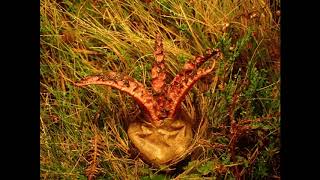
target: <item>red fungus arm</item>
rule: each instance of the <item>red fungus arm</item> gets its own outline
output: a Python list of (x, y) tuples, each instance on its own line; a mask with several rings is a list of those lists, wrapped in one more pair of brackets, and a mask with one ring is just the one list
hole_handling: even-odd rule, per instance
[(156, 36), (155, 45), (155, 49), (154, 53), (155, 61), (153, 64), (152, 71), (151, 69), (152, 83), (152, 87), (154, 91), (154, 92), (159, 93), (163, 92), (163, 89), (165, 85), (166, 73), (165, 68), (163, 48), (162, 38), (159, 33)]
[(119, 74), (114, 72), (111, 72), (105, 75), (97, 75), (89, 76), (74, 84), (78, 86), (94, 85), (92, 84), (99, 85), (105, 85), (110, 86), (119, 90), (125, 92), (134, 98), (139, 105), (140, 105), (150, 118), (150, 122), (153, 123), (157, 124), (159, 120), (155, 111), (154, 108), (156, 102), (155, 102), (151, 93), (147, 90), (144, 87), (141, 83), (134, 79), (128, 76), (122, 75)]
[(169, 111), (168, 116), (170, 118), (174, 118), (176, 111), (188, 92), (199, 79), (205, 76), (214, 70), (215, 65), (216, 61), (215, 60), (210, 68), (204, 68), (198, 69), (199, 65), (200, 66), (211, 57), (215, 56), (215, 58), (218, 58), (221, 54), (219, 50), (213, 50), (215, 51), (210, 51), (204, 56), (200, 56), (196, 57), (193, 61), (188, 61), (184, 66), (184, 67), (180, 73), (176, 75), (176, 76), (172, 81), (169, 86), (167, 92), (167, 101), (165, 109)]

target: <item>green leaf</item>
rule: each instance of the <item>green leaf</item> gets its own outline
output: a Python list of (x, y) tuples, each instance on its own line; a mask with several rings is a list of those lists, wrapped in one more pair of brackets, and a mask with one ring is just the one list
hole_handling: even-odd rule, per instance
[(88, 178), (84, 175), (79, 175), (77, 179), (80, 180), (86, 180)]
[(177, 57), (179, 63), (184, 64), (187, 60), (187, 56), (186, 56), (183, 54), (179, 54)]
[(152, 179), (148, 176), (144, 176), (139, 179), (141, 180), (148, 180)]
[(187, 170), (194, 167), (194, 165), (195, 167), (197, 163), (198, 165), (199, 161), (197, 160), (193, 160), (195, 161), (190, 161), (187, 166), (186, 166), (182, 169)]
[(188, 31), (188, 27), (187, 24), (182, 24), (178, 26), (178, 28), (181, 32), (185, 32)]
[[(150, 174), (152, 173), (151, 169), (147, 167), (143, 167), (139, 169), (139, 172), (145, 175)], [(149, 177), (149, 176), (148, 175), (148, 177)]]
[(161, 174), (160, 175), (156, 175), (151, 177), (151, 180), (167, 180), (168, 179), (165, 175)]
[(209, 161), (203, 164), (199, 167), (198, 166), (197, 171), (203, 175), (206, 175), (213, 171), (213, 165), (214, 165), (213, 161)]

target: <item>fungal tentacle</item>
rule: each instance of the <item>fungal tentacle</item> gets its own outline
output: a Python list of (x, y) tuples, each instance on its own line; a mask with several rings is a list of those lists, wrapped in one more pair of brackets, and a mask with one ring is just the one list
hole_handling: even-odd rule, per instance
[(147, 90), (141, 83), (129, 76), (123, 75), (113, 72), (109, 72), (109, 73), (102, 75), (95, 75), (89, 76), (75, 83), (76, 86), (97, 85), (104, 85), (112, 87), (117, 89), (123, 92), (125, 92), (134, 98), (139, 105), (140, 105), (150, 118), (149, 121), (156, 124), (159, 120), (159, 119), (156, 112), (154, 108), (154, 106), (156, 103), (152, 95), (152, 93)]
[[(214, 70), (215, 64), (215, 60), (221, 56), (221, 52), (216, 49), (212, 50), (208, 50), (204, 56), (196, 56), (194, 60), (189, 60), (184, 66), (182, 70), (174, 77), (170, 84), (166, 84), (166, 72), (164, 60), (164, 54), (162, 38), (160, 34), (156, 34), (154, 57), (155, 57), (155, 61), (153, 64), (151, 72), (153, 93), (145, 88), (144, 85), (129, 76), (118, 74), (120, 73), (113, 72), (103, 75), (90, 76), (85, 78), (76, 84), (78, 86), (83, 86), (93, 84), (110, 86), (126, 93), (133, 97), (136, 101), (143, 109), (149, 117), (148, 120), (154, 125), (159, 126), (164, 118), (174, 118), (177, 110), (188, 92), (197, 81)], [(210, 68), (200, 67), (202, 65), (209, 59), (215, 57), (213, 62)]]
[[(181, 72), (177, 74), (173, 80), (171, 82), (167, 90), (167, 93), (168, 99), (164, 108), (169, 110), (168, 117), (173, 119), (179, 106), (185, 97), (188, 92), (198, 80), (205, 76), (214, 70), (215, 64), (216, 63), (215, 59), (219, 58), (221, 55), (220, 51), (214, 49), (213, 51), (209, 50), (205, 56), (198, 56), (193, 60), (188, 61), (184, 66)], [(212, 57), (216, 57), (213, 61), (213, 63), (210, 68), (202, 68), (198, 69), (201, 65), (209, 59)]]
[(167, 117), (167, 112), (164, 108), (166, 101), (164, 92), (165, 94), (167, 86), (165, 79), (166, 81), (166, 75), (167, 77), (165, 66), (164, 57), (163, 43), (161, 35), (159, 33), (157, 34), (156, 35), (154, 53), (153, 53), (155, 60), (152, 66), (151, 74), (152, 80), (152, 88), (154, 93), (154, 97), (157, 103), (158, 104), (154, 107), (157, 113), (157, 115), (159, 119), (163, 119)]
[[(152, 80), (152, 90), (148, 90), (143, 84), (128, 76), (113, 72), (102, 75), (89, 76), (74, 84), (80, 87), (93, 84), (110, 86), (128, 94), (133, 97), (148, 116), (144, 118), (151, 123), (136, 121), (130, 122), (127, 130), (129, 139), (140, 152), (142, 158), (155, 165), (168, 164), (186, 155), (186, 153), (191, 143), (193, 135), (192, 128), (192, 124), (188, 121), (189, 117), (179, 117), (175, 115), (187, 93), (198, 80), (210, 73), (215, 69), (216, 61), (223, 54), (218, 50), (210, 50), (203, 56), (196, 56), (194, 60), (189, 60), (169, 84), (166, 83), (166, 70), (165, 66), (163, 45), (161, 36), (158, 33), (156, 36), (154, 53), (155, 61), (152, 66), (151, 74)], [(209, 59), (213, 59), (213, 63), (209, 62), (207, 67), (204, 63)]]
[(151, 72), (152, 82), (152, 87), (155, 93), (159, 93), (163, 92), (163, 89), (166, 84), (165, 85), (166, 73), (164, 59), (164, 54), (162, 38), (160, 34), (156, 34), (155, 47), (154, 55), (155, 59)]

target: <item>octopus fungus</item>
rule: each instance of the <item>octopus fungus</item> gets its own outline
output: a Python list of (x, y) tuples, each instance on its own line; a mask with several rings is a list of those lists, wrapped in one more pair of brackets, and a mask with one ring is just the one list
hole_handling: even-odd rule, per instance
[[(151, 74), (152, 82), (152, 90), (148, 90), (144, 85), (133, 78), (116, 72), (111, 72), (101, 75), (94, 75), (86, 77), (75, 84), (80, 87), (88, 85), (104, 85), (112, 87), (128, 94), (135, 100), (144, 113), (143, 119), (140, 118), (133, 121), (128, 125), (127, 133), (130, 140), (139, 152), (143, 160), (156, 166), (169, 164), (180, 158), (186, 151), (190, 145), (193, 139), (192, 121), (185, 113), (181, 115), (181, 104), (188, 92), (198, 80), (207, 75), (214, 70), (217, 58), (221, 58), (221, 52), (217, 49), (207, 49), (205, 56), (196, 56), (194, 59), (187, 61), (182, 69), (173, 79), (170, 83), (166, 83), (167, 76), (164, 59), (164, 54), (162, 38), (158, 33), (155, 40), (155, 49), (154, 53), (155, 61), (152, 66)], [(210, 59), (212, 59), (212, 63), (204, 67), (199, 67)]]

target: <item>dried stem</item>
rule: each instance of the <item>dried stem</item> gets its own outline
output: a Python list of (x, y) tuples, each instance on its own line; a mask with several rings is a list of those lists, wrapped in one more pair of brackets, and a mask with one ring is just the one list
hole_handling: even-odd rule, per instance
[(89, 153), (88, 160), (89, 158), (89, 165), (86, 169), (86, 171), (85, 171), (88, 178), (88, 180), (96, 179), (95, 178), (96, 176), (101, 170), (99, 163), (99, 159), (98, 158), (100, 155), (102, 150), (101, 148), (100, 141), (101, 141), (100, 137), (97, 132), (96, 128), (94, 126), (94, 133), (95, 133), (93, 138), (91, 142), (92, 143), (92, 147)]

